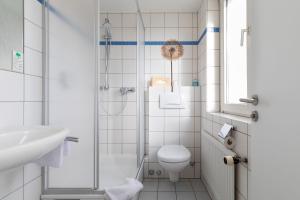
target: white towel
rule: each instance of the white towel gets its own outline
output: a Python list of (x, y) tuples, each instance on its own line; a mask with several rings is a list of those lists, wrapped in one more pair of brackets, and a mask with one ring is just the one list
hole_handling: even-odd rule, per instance
[(134, 198), (137, 194), (138, 192), (142, 190), (143, 186), (143, 184), (137, 180), (132, 178), (127, 178), (126, 181), (126, 183), (122, 185), (109, 188), (107, 188), (105, 189), (106, 195), (109, 199), (110, 200), (130, 200)]
[(41, 166), (48, 166), (56, 168), (60, 168), (63, 164), (64, 158), (64, 156), (68, 155), (70, 150), (69, 143), (69, 141), (65, 141), (62, 144), (52, 151), (45, 155), (41, 158), (35, 161), (35, 163), (39, 164)]
[(160, 94), (160, 108), (163, 109), (183, 109), (184, 107), (182, 100), (181, 94), (178, 92), (166, 92), (162, 94)]

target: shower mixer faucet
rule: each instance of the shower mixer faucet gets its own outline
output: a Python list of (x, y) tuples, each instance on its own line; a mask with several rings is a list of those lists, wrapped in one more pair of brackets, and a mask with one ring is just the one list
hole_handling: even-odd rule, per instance
[(135, 92), (135, 88), (133, 87), (121, 87), (120, 90), (120, 92), (122, 96), (127, 94), (130, 93), (134, 93)]

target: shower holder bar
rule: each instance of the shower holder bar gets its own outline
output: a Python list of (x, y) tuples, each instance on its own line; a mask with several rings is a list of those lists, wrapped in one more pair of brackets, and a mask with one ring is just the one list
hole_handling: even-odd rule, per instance
[(66, 137), (64, 141), (76, 142), (77, 144), (79, 142), (79, 138), (75, 137), (69, 137), (71, 136), (67, 137)]

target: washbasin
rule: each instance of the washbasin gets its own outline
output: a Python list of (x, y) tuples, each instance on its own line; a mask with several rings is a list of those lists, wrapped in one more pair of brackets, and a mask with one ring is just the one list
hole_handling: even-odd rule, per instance
[(54, 128), (46, 126), (38, 126), (40, 127), (24, 128), (13, 128), (2, 130), (0, 130), (0, 171), (1, 171), (19, 166), (32, 162), (40, 158), (56, 148), (64, 142), (64, 140), (69, 133), (69, 129), (59, 128)]

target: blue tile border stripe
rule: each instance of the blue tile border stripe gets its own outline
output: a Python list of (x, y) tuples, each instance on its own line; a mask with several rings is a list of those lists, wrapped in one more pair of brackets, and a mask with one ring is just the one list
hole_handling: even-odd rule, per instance
[[(207, 32), (216, 32), (214, 33), (220, 32), (220, 28), (218, 27), (208, 27), (206, 28), (205, 28), (200, 37), (197, 41), (179, 41), (181, 44), (186, 46), (193, 45), (199, 45), (205, 36), (206, 36)], [(113, 41), (112, 40), (111, 45), (121, 45), (125, 46), (132, 45), (137, 45), (137, 42), (135, 41)], [(165, 44), (165, 41), (145, 41), (145, 45), (148, 46), (160, 46)], [(100, 45), (104, 45), (107, 43), (104, 41), (100, 41), (99, 43)]]
[[(123, 46), (137, 45), (137, 42), (135, 41), (111, 41), (111, 45), (125, 45)], [(100, 41), (100, 45), (106, 45), (106, 42), (104, 41)]]

